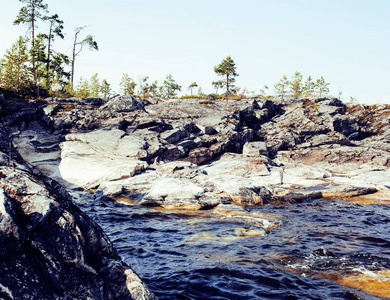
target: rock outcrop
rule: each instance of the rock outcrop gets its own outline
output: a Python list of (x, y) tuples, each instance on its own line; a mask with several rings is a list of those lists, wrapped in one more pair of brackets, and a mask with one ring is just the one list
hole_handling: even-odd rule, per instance
[(119, 96), (107, 101), (96, 98), (48, 99), (44, 101), (0, 100), (0, 239), (3, 245), (0, 250), (0, 297), (6, 299), (151, 299), (155, 298), (136, 274), (123, 263), (111, 243), (99, 227), (73, 204), (66, 189), (88, 189), (99, 199), (127, 199), (127, 203), (171, 209), (199, 210), (212, 208), (217, 214), (240, 215), (244, 211), (228, 209), (228, 204), (250, 205), (283, 204), (318, 198), (335, 198), (362, 203), (390, 204), (390, 105), (347, 105), (335, 98), (309, 99), (269, 99), (217, 100), (211, 96), (206, 100), (193, 99), (147, 100)]
[[(42, 118), (43, 110), (36, 106), (26, 103), (21, 110), (9, 110), (6, 102), (2, 122), (14, 127), (14, 131), (5, 125), (0, 125), (0, 268), (0, 298), (5, 299), (156, 299), (142, 281), (120, 258), (117, 252), (101, 228), (77, 207), (73, 203), (67, 191), (58, 183), (27, 164), (14, 147), (12, 139), (22, 138), (24, 142), (28, 139), (27, 130), (32, 138), (31, 143), (21, 144), (20, 148), (30, 147), (38, 154), (59, 151), (49, 143), (55, 144), (55, 138), (44, 147), (35, 128), (45, 131), (50, 129), (50, 119)], [(37, 160), (31, 160), (31, 164), (37, 164)], [(50, 172), (51, 168), (43, 169)], [(22, 107), (21, 101), (17, 103)]]
[[(378, 177), (390, 179), (388, 168), (390, 161), (390, 141), (389, 106), (378, 106), (346, 105), (336, 98), (325, 98), (312, 100), (290, 99), (284, 101), (265, 99), (219, 100), (212, 99), (205, 101), (197, 99), (143, 100), (134, 98), (117, 97), (107, 102), (83, 99), (48, 99), (44, 107), (46, 123), (51, 125), (51, 132), (61, 133), (62, 141), (52, 152), (48, 142), (45, 155), (37, 156), (44, 147), (36, 142), (43, 137), (28, 136), (28, 125), (15, 136), (20, 152), (28, 152), (29, 162), (46, 174), (59, 180), (69, 187), (81, 187), (96, 191), (95, 198), (118, 198), (125, 197), (141, 205), (158, 206), (166, 208), (201, 209), (211, 209), (223, 201), (247, 205), (262, 205), (266, 203), (300, 201), (310, 198), (327, 197), (353, 197), (381, 190), (383, 196), (388, 189)], [(43, 156), (49, 159), (49, 154), (54, 156), (46, 164), (38, 159)]]

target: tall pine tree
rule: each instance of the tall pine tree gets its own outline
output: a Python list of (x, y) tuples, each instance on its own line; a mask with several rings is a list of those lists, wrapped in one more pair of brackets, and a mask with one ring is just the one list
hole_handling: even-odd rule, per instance
[(53, 58), (52, 42), (54, 41), (55, 37), (59, 37), (64, 40), (64, 35), (62, 31), (63, 29), (63, 21), (58, 18), (60, 17), (56, 14), (45, 18), (49, 23), (50, 24), (49, 29), (49, 33), (44, 35), (42, 35), (46, 38), (47, 42), (47, 51), (46, 74), (46, 87), (48, 88), (51, 84), (53, 80), (53, 75), (51, 71), (51, 65)]
[(5, 89), (13, 92), (17, 94), (17, 95), (21, 95), (25, 93), (27, 89), (29, 84), (28, 63), (28, 54), (27, 43), (26, 39), (20, 36), (17, 40), (6, 53), (0, 63), (1, 65), (1, 86)]
[(226, 96), (229, 96), (231, 92), (234, 87), (235, 77), (240, 75), (236, 73), (236, 68), (235, 63), (229, 55), (226, 59), (222, 60), (222, 61), (219, 65), (214, 67), (214, 71), (217, 75), (225, 77), (226, 76), (225, 82), (226, 90)]
[(85, 27), (84, 25), (84, 27), (80, 27), (76, 29), (74, 37), (73, 48), (72, 57), (71, 78), (71, 83), (73, 86), (74, 78), (75, 60), (76, 58), (80, 53), (85, 45), (86, 45), (92, 50), (99, 50), (97, 42), (94, 39), (92, 35), (88, 35), (83, 39), (81, 41), (79, 36), (81, 32)]
[[(31, 49), (36, 49), (35, 45), (36, 41), (36, 33), (35, 35), (36, 28), (36, 24), (38, 20), (43, 20), (47, 17), (44, 14), (48, 12), (47, 5), (43, 3), (43, 0), (18, 0), (25, 4), (20, 10), (13, 25), (26, 24), (28, 25), (29, 30), (31, 30)], [(34, 80), (34, 86), (37, 87), (38, 76), (38, 72), (37, 67), (38, 57), (32, 55), (31, 59), (33, 76)]]

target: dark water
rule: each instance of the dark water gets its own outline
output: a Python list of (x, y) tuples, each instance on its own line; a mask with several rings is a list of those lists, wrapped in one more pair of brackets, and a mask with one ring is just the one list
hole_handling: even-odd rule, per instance
[[(244, 209), (227, 205), (224, 211), (183, 212), (145, 208), (113, 201), (97, 202), (85, 193), (75, 200), (108, 234), (123, 258), (146, 282), (159, 299), (384, 299), (358, 289), (345, 286), (337, 283), (337, 279), (358, 274), (369, 274), (390, 269), (390, 207), (377, 205), (366, 206), (335, 200), (313, 200), (303, 203), (278, 206), (274, 205)], [(387, 281), (390, 285), (390, 278), (378, 278)]]

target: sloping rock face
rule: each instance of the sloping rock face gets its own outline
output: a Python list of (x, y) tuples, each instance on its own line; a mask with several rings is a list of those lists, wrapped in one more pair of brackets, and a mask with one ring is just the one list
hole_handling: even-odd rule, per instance
[[(15, 131), (0, 125), (0, 258), (0, 298), (5, 299), (156, 299), (137, 275), (122, 261), (111, 243), (100, 227), (71, 202), (71, 198), (65, 189), (55, 181), (28, 166), (16, 150), (11, 140)], [(6, 119), (14, 118), (13, 124), (20, 127), (21, 116), (14, 116), (8, 109)], [(29, 117), (23, 126), (30, 127), (29, 122), (38, 124), (41, 120)]]
[(42, 139), (44, 129), (38, 138), (27, 131), (34, 121), (14, 135), (20, 152), (30, 157), (29, 161), (47, 175), (59, 180), (69, 187), (80, 187), (96, 190), (95, 197), (112, 198), (127, 198), (138, 204), (167, 208), (200, 209), (209, 209), (226, 202), (248, 205), (261, 205), (274, 202), (289, 202), (321, 197), (353, 197), (381, 190), (382, 200), (387, 201), (388, 188), (380, 178), (390, 179), (388, 167), (390, 163), (390, 140), (389, 107), (385, 105), (379, 106), (346, 105), (334, 98), (272, 100), (261, 99), (225, 100), (221, 101), (192, 99), (146, 100), (118, 97), (106, 103), (97, 100), (75, 99), (48, 99), (43, 111), (48, 111), (48, 107), (57, 107), (45, 116), (51, 132), (60, 133), (62, 138), (56, 151), (47, 151), (43, 156), (53, 155), (56, 159), (51, 168), (37, 157), (38, 141)]

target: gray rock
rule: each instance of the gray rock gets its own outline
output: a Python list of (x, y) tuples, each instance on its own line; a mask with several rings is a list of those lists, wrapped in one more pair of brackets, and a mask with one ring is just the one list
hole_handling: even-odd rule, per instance
[(341, 100), (336, 98), (319, 98), (315, 101), (317, 102), (326, 105), (330, 106), (345, 107), (345, 106)]
[(106, 109), (117, 112), (131, 112), (135, 110), (144, 110), (144, 103), (142, 100), (135, 98), (131, 96), (118, 96), (110, 100), (104, 105), (100, 108), (104, 110)]
[(164, 140), (168, 143), (172, 143), (171, 144), (175, 143), (184, 138), (190, 136), (190, 132), (186, 130), (183, 128), (174, 128), (174, 129), (166, 131), (160, 134), (160, 138)]
[(73, 298), (82, 299), (156, 299), (137, 275), (125, 264), (121, 260), (117, 252), (101, 228), (77, 207), (72, 203), (71, 198), (62, 186), (35, 170), (29, 168), (15, 151), (3, 127), (0, 127), (0, 133), (5, 143), (0, 143), (0, 150), (12, 154), (17, 160), (2, 161), (0, 167), (0, 239), (2, 243), (0, 250), (0, 267), (2, 271), (0, 275), (1, 295), (9, 299), (69, 299)]
[[(53, 100), (50, 105), (60, 104), (59, 111), (50, 117), (53, 123), (64, 122), (58, 127), (72, 131), (62, 145), (59, 173), (68, 181), (90, 188), (97, 188), (96, 197), (127, 197), (145, 205), (155, 205), (163, 207), (186, 207), (195, 209), (214, 206), (207, 203), (207, 199), (235, 202), (245, 205), (261, 205), (268, 202), (286, 202), (323, 196), (324, 186), (338, 186), (341, 178), (351, 180), (344, 185), (361, 187), (358, 194), (366, 188), (358, 175), (366, 168), (383, 168), (390, 165), (390, 143), (387, 134), (390, 130), (388, 119), (389, 107), (348, 106), (348, 115), (345, 114), (345, 106), (337, 99), (328, 98), (307, 100), (287, 98), (283, 101), (243, 99), (239, 101), (226, 100), (200, 101), (196, 99), (181, 100), (151, 101), (146, 110), (125, 111), (97, 108), (81, 99)], [(154, 182), (163, 182), (162, 178), (175, 182), (184, 179), (183, 184), (200, 187), (204, 191), (195, 196), (185, 197), (181, 200), (171, 195), (155, 197), (155, 191), (146, 197), (152, 191)], [(40, 153), (37, 144), (32, 144), (28, 151)], [(304, 189), (316, 186), (322, 193), (308, 191)], [(18, 145), (23, 148), (23, 139), (16, 138)], [(179, 163), (190, 164), (185, 167), (171, 166)], [(30, 158), (37, 155), (28, 155), (26, 150), (23, 155), (33, 162)], [(50, 152), (50, 144), (40, 147)], [(117, 130), (120, 121), (123, 126)], [(81, 182), (79, 178), (88, 179)]]
[(198, 128), (205, 134), (209, 135), (213, 135), (218, 133), (215, 128), (211, 127), (213, 126), (205, 125), (197, 125)]
[(320, 103), (323, 105), (319, 105), (317, 109), (320, 114), (325, 114), (334, 115), (341, 114), (345, 114), (345, 108), (341, 106), (341, 107), (338, 106), (324, 105), (324, 103)]
[(244, 144), (243, 149), (243, 154), (250, 156), (257, 156), (261, 155), (268, 156), (269, 154), (267, 147), (265, 142), (259, 142), (261, 141), (257, 142), (248, 142)]
[(333, 125), (334, 131), (340, 132), (346, 136), (348, 136), (354, 133), (359, 132), (359, 125), (357, 121), (351, 118), (338, 118), (333, 121)]

